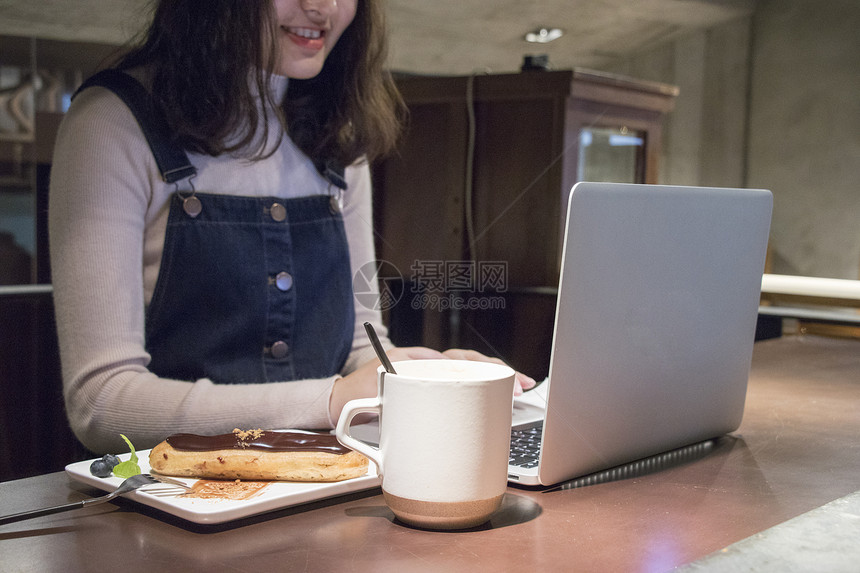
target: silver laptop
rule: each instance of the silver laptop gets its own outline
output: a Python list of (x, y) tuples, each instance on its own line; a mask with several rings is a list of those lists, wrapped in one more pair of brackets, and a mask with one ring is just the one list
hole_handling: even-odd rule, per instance
[(552, 485), (722, 435), (739, 427), (743, 413), (772, 208), (772, 194), (767, 190), (708, 188), (582, 182), (574, 185), (569, 201), (549, 375), (539, 388), (516, 400), (514, 434), (527, 433), (539, 447), (538, 458), (530, 462), (513, 448), (508, 481), (528, 485)]

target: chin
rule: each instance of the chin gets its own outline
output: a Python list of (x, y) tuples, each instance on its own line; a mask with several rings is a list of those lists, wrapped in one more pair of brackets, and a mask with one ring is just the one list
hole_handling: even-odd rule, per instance
[(323, 66), (323, 62), (309, 61), (291, 62), (288, 64), (279, 66), (277, 73), (283, 76), (294, 79), (310, 79), (317, 76), (321, 71)]

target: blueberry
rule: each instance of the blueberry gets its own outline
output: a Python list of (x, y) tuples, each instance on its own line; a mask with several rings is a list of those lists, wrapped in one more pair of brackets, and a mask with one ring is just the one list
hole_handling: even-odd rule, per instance
[(111, 454), (107, 454), (102, 457), (93, 461), (90, 467), (91, 474), (97, 477), (104, 478), (108, 477), (111, 475), (113, 467), (120, 463), (119, 458), (115, 455)]
[(102, 457), (103, 461), (112, 469), (121, 462), (117, 455), (111, 454), (107, 454)]
[(108, 464), (102, 457), (93, 461), (90, 467), (91, 474), (97, 477), (101, 478), (105, 478), (111, 475), (112, 469)]

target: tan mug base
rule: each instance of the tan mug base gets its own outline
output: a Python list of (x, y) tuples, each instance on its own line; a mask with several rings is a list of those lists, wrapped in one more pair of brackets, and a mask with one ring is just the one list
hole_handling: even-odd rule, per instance
[(387, 505), (400, 520), (408, 524), (427, 529), (463, 529), (472, 527), (485, 523), (490, 517), (501, 505), (503, 494), (489, 499), (459, 502), (432, 502), (409, 499), (390, 494), (383, 489), (383, 495)]

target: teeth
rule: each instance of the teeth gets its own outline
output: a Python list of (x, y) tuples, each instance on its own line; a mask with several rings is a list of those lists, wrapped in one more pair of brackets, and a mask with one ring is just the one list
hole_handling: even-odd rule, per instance
[(305, 38), (312, 39), (316, 39), (321, 38), (322, 34), (320, 30), (307, 29), (303, 28), (292, 28), (290, 31), (294, 34)]

